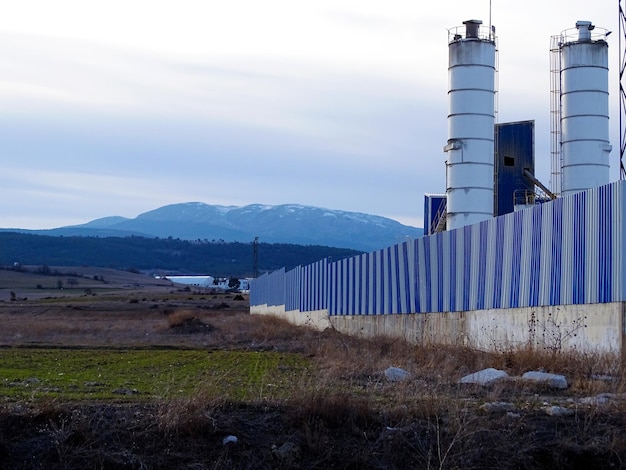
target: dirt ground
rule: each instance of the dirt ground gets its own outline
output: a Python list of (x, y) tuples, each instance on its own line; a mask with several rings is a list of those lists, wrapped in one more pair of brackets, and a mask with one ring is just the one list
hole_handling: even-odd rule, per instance
[[(235, 295), (164, 288), (96, 296), (84, 294), (54, 299), (0, 301), (0, 348), (52, 346), (66, 348), (69, 355), (75, 347), (151, 347), (287, 351), (302, 354), (314, 361), (318, 385), (286, 400), (237, 402), (196, 396), (167, 401), (134, 401), (113, 403), (3, 400), (0, 407), (0, 468), (31, 469), (224, 469), (331, 468), (360, 469), (449, 468), (501, 469), (626, 468), (626, 407), (620, 398), (624, 387), (618, 371), (608, 378), (597, 378), (611, 369), (599, 358), (553, 358), (506, 354), (490, 354), (454, 348), (417, 347), (386, 338), (370, 340), (347, 337), (331, 330), (322, 332), (296, 327), (274, 319), (249, 315), (246, 299), (236, 300)], [(512, 382), (490, 387), (459, 386), (459, 377), (485, 367), (501, 367), (514, 375), (531, 366), (542, 366), (566, 373), (571, 384), (567, 390), (559, 391)], [(389, 366), (402, 366), (412, 374), (407, 382), (389, 383), (381, 373)], [(605, 394), (608, 400), (585, 400)], [(554, 407), (569, 411), (561, 413), (549, 412)]]

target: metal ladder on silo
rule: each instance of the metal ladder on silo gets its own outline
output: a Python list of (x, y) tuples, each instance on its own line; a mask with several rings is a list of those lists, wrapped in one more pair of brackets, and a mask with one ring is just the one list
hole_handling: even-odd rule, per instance
[(447, 199), (443, 199), (431, 224), (430, 230), (429, 234), (439, 233), (446, 230), (447, 208)]
[(561, 135), (561, 47), (563, 40), (562, 35), (551, 36), (550, 61), (551, 87), (550, 114), (551, 118), (550, 123), (551, 145), (551, 173), (550, 182), (551, 192), (558, 197), (561, 193), (562, 165)]

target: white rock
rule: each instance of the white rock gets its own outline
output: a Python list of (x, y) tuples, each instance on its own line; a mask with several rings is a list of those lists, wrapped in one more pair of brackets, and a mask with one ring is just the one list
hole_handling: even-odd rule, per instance
[(397, 382), (406, 380), (410, 377), (410, 373), (402, 368), (396, 367), (390, 367), (385, 370), (384, 374), (386, 379), (391, 382)]
[(488, 402), (480, 406), (480, 409), (488, 413), (499, 413), (510, 412), (515, 411), (515, 404), (508, 402)]
[(614, 395), (610, 393), (605, 393), (592, 397), (587, 397), (579, 399), (579, 403), (587, 405), (603, 405), (608, 403), (612, 401)]
[(591, 379), (601, 381), (608, 382), (612, 382), (617, 380), (617, 377), (606, 375), (595, 374), (591, 376)]
[(296, 462), (300, 459), (301, 455), (301, 450), (299, 445), (295, 443), (291, 442), (287, 442), (279, 447), (273, 444), (271, 451), (273, 456), (280, 462), (285, 465), (291, 466), (295, 466)]
[(478, 372), (465, 376), (459, 380), (459, 383), (466, 384), (476, 384), (484, 386), (490, 385), (495, 382), (501, 380), (505, 379), (509, 377), (505, 371), (499, 370), (492, 368), (488, 368)]
[(238, 438), (236, 436), (232, 435), (227, 435), (229, 436), (224, 437), (223, 441), (223, 445), (224, 445), (231, 444), (229, 443), (235, 444), (238, 442)]
[(522, 374), (522, 379), (525, 380), (543, 383), (544, 384), (551, 388), (558, 389), (567, 389), (568, 385), (566, 378), (562, 375), (536, 371), (530, 371)]
[(551, 416), (568, 416), (574, 414), (573, 410), (568, 408), (557, 406), (549, 406), (551, 407), (544, 408), (545, 413)]

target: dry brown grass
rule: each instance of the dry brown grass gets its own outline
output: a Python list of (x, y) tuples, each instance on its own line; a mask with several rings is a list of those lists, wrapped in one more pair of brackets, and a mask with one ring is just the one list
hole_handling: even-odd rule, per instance
[(192, 319), (197, 318), (196, 313), (190, 310), (185, 309), (181, 310), (177, 310), (172, 313), (167, 315), (167, 323), (169, 328), (180, 326), (186, 322)]

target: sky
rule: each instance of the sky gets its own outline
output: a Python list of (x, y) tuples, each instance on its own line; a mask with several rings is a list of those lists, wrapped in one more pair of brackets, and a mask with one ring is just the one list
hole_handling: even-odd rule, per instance
[(498, 39), (498, 122), (535, 119), (536, 176), (548, 186), (550, 177), (550, 38), (584, 19), (615, 33), (609, 37), (611, 134), (611, 181), (619, 179), (618, 2), (578, 0), (441, 0), (434, 2), (399, 0), (229, 0), (106, 0), (23, 0), (3, 3), (0, 21), (0, 158), (3, 164), (0, 191), (0, 227), (38, 229), (85, 223), (96, 218), (117, 215), (131, 218), (164, 205), (187, 202), (240, 206), (250, 204), (298, 204), (379, 215), (421, 228), (424, 193), (445, 193), (445, 154), (442, 149), (447, 139), (447, 90), (448, 30), (471, 18), (495, 25)]

